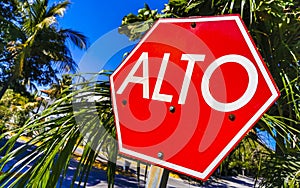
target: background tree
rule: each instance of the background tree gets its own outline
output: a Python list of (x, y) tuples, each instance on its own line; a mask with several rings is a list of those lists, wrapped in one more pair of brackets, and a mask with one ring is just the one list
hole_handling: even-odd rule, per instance
[[(1, 70), (2, 74), (1, 81), (0, 99), (9, 87), (13, 88), (26, 90), (26, 86), (33, 86), (33, 84), (48, 85), (57, 80), (57, 74), (67, 72), (75, 72), (77, 67), (76, 63), (74, 61), (66, 43), (69, 39), (75, 46), (85, 50), (87, 46), (86, 37), (78, 32), (70, 29), (60, 29), (56, 18), (62, 16), (70, 3), (69, 1), (65, 1), (52, 5), (48, 5), (48, 0), (36, 0), (31, 3), (14, 0), (9, 7), (13, 12), (19, 12), (13, 15), (14, 20), (6, 19), (10, 24), (4, 25), (3, 23), (4, 30), (13, 30), (14, 32), (2, 37), (4, 41), (8, 41), (2, 47), (2, 52), (3, 56)], [(4, 8), (6, 4), (2, 3)], [(8, 17), (12, 15), (4, 15)], [(13, 38), (10, 37), (13, 33)]]
[(0, 31), (1, 29), (0, 36), (0, 83), (4, 83), (6, 79), (8, 70), (9, 72), (9, 66), (12, 62), (13, 58), (13, 54), (9, 53), (7, 48), (9, 43), (12, 41), (16, 41), (17, 40), (17, 36), (20, 34), (18, 29), (17, 29), (13, 23), (13, 22), (17, 22), (19, 16), (20, 16), (16, 10), (16, 7), (13, 1), (5, 0), (0, 2)]
[(20, 93), (17, 93), (10, 89), (9, 88), (3, 97), (0, 101), (0, 127), (1, 133), (2, 131), (14, 129), (13, 128), (22, 126), (30, 116), (30, 112), (37, 106), (37, 102), (35, 101), (33, 97), (29, 96), (29, 97), (21, 95)]

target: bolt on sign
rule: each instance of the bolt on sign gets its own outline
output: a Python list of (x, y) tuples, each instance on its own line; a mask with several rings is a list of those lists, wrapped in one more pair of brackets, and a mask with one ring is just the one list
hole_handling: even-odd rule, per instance
[(235, 146), (260, 118), (279, 96), (279, 92), (271, 76), (241, 18), (237, 15), (230, 15), (226, 16), (202, 17), (175, 19), (162, 19), (158, 20), (110, 77), (111, 90), (120, 152), (142, 160), (201, 179), (206, 180)]

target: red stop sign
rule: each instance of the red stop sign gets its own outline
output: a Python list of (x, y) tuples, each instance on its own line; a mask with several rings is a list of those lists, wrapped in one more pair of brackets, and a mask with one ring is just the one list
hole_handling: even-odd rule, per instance
[(111, 76), (111, 88), (119, 146), (121, 153), (165, 167), (200, 179), (206, 180), (213, 171), (227, 155), (279, 96), (279, 92), (252, 40), (240, 17), (236, 15), (205, 17), (178, 19), (159, 19), (134, 49)]

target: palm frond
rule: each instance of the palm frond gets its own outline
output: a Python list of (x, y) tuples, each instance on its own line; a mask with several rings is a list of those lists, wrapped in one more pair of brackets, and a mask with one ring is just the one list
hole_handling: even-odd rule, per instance
[(86, 49), (88, 48), (87, 41), (87, 37), (79, 32), (75, 31), (71, 29), (63, 29), (59, 31), (61, 32), (60, 33), (68, 39), (77, 47), (81, 49)]
[[(76, 172), (75, 172), (72, 185), (81, 184), (86, 184), (89, 172), (96, 158), (102, 151), (102, 146), (107, 144), (114, 148), (116, 147), (113, 114), (110, 107), (109, 88), (109, 83), (106, 81), (95, 81), (76, 84), (71, 86), (77, 90), (73, 90), (69, 87), (64, 90), (65, 96), (57, 100), (37, 118), (29, 120), (23, 127), (17, 128), (10, 133), (14, 135), (0, 149), (0, 151), (6, 151), (5, 155), (0, 159), (0, 170), (8, 169), (5, 173), (0, 176), (0, 184), (9, 187), (17, 186), (24, 187), (55, 187), (61, 178), (65, 176), (70, 162), (74, 153), (78, 153), (77, 149), (83, 146), (83, 151), (79, 154), (81, 157), (78, 163)], [(7, 164), (14, 159), (18, 159), (25, 154), (30, 150), (32, 154), (24, 158), (14, 165), (8, 168)], [(19, 144), (22, 135), (31, 138), (24, 144)], [(93, 101), (91, 97), (97, 95), (100, 101)], [(116, 155), (116, 150), (112, 149), (111, 157)], [(114, 171), (110, 175), (110, 181), (114, 175)]]
[(67, 0), (65, 1), (53, 4), (47, 11), (46, 17), (50, 17), (52, 16), (56, 17), (57, 16), (62, 16), (60, 17), (64, 16), (64, 14), (66, 10), (69, 6), (71, 4), (70, 1)]

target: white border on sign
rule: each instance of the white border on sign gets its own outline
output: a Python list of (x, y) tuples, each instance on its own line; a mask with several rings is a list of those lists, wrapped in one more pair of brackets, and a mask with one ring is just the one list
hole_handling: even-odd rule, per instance
[[(182, 172), (201, 179), (206, 179), (207, 177), (215, 168), (226, 155), (242, 137), (251, 127), (262, 115), (268, 108), (279, 96), (279, 94), (270, 77), (260, 57), (257, 52), (256, 48), (253, 43), (239, 16), (233, 15), (228, 16), (204, 17), (195, 18), (172, 19), (162, 19), (158, 20), (137, 45), (110, 77), (110, 81), (111, 85), (113, 106), (115, 115), (115, 119), (118, 136), (119, 149), (121, 153), (127, 154), (142, 159), (149, 161), (149, 162)], [(253, 116), (238, 133), (229, 143), (203, 172), (196, 171), (174, 164), (155, 158), (133, 151), (127, 149), (122, 147), (122, 139), (119, 122), (117, 105), (116, 104), (115, 87), (113, 81), (115, 75), (124, 65), (141, 45), (156, 28), (160, 23), (171, 23), (194, 22), (206, 22), (225, 21), (229, 20), (234, 20), (237, 24), (256, 62), (258, 67), (262, 74), (272, 94), (270, 98), (266, 102)]]

